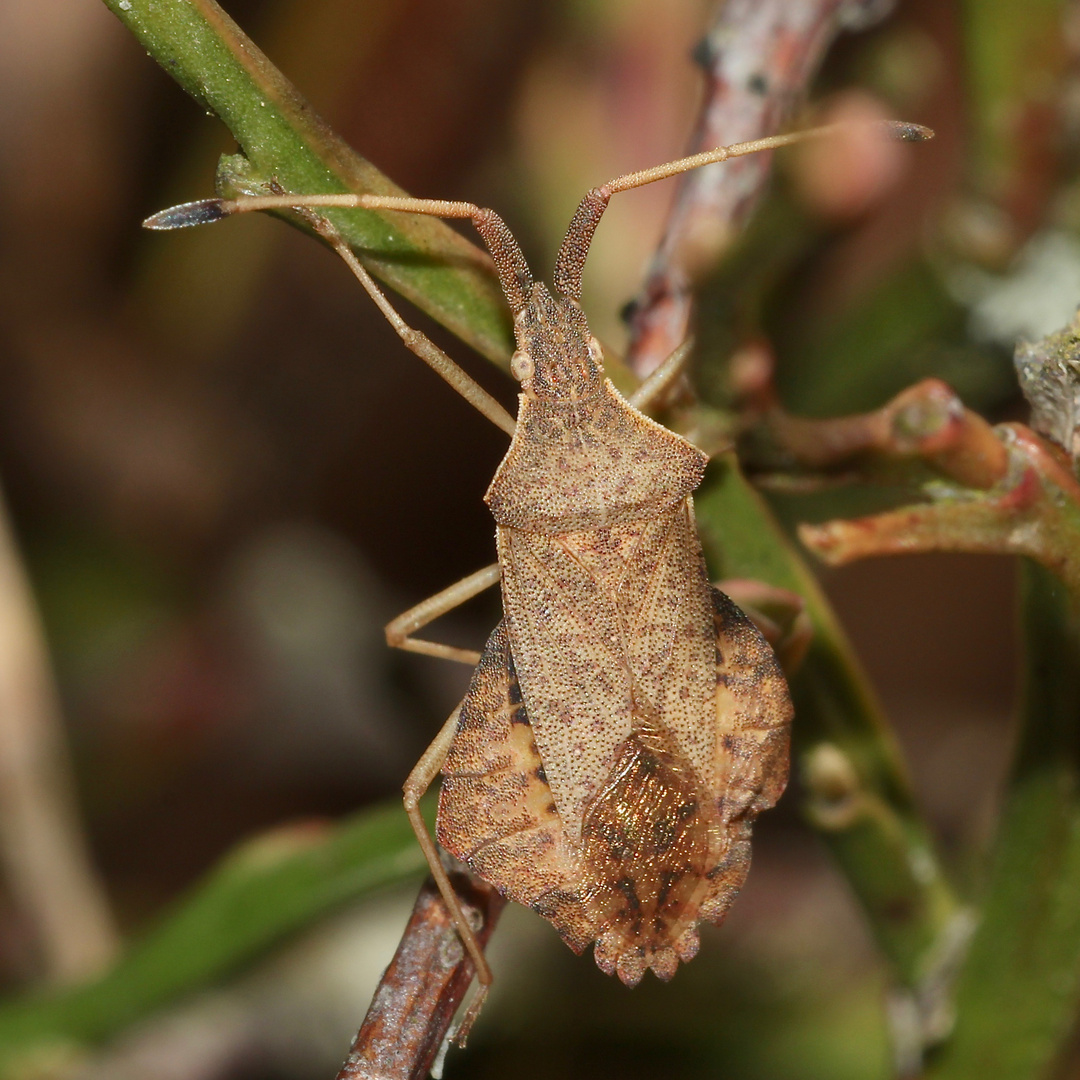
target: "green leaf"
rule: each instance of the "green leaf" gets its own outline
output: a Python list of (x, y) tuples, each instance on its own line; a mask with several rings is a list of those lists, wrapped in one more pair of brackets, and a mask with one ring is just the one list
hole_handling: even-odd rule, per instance
[(1023, 616), (1026, 654), (1020, 739), (1004, 803), (980, 923), (956, 992), (957, 1029), (926, 1074), (926, 1080), (1032, 1080), (1043, 1077), (1071, 1031), (1080, 1007), (1080, 608), (1050, 571), (1026, 559), (1023, 564)]
[(368, 810), (333, 827), (306, 826), (277, 830), (243, 845), (226, 858), (202, 883), (98, 981), (56, 994), (9, 1002), (0, 1007), (0, 1076), (13, 1073), (21, 1057), (51, 1047), (73, 1047), (102, 1040), (179, 997), (230, 976), (288, 936), (349, 901), (360, 899), (376, 890), (420, 874), (425, 860), (399, 804)]
[[(216, 114), (234, 135), (246, 159), (245, 185), (276, 183), (287, 191), (315, 194), (347, 191), (404, 195), (402, 190), (352, 150), (315, 115), (293, 87), (213, 0), (104, 0), (109, 7), (172, 77), (202, 105)], [(488, 256), (438, 218), (359, 210), (330, 212), (326, 214), (373, 273), (488, 358), (506, 367), (513, 344), (509, 317)], [(227, 172), (238, 173), (234, 160), (223, 159)]]
[(696, 506), (710, 563), (722, 576), (755, 578), (804, 596), (815, 633), (807, 658), (790, 683), (795, 703), (794, 746), (810, 794), (809, 813), (865, 910), (878, 942), (900, 980), (914, 989), (929, 972), (937, 951), (960, 907), (942, 873), (927, 826), (916, 811), (897, 745), (844, 633), (814, 577), (730, 455), (714, 462)]

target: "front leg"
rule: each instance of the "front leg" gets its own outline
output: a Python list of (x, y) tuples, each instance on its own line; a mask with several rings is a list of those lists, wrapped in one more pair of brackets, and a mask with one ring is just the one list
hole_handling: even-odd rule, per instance
[(654, 370), (628, 399), (630, 404), (641, 411), (648, 412), (653, 405), (662, 398), (674, 382), (685, 370), (695, 343), (691, 336), (680, 345)]
[(479, 662), (481, 653), (412, 637), (413, 633), (500, 581), (501, 569), (498, 562), (464, 578), (398, 616), (384, 628), (388, 645), (408, 651), (458, 661), (473, 667)]

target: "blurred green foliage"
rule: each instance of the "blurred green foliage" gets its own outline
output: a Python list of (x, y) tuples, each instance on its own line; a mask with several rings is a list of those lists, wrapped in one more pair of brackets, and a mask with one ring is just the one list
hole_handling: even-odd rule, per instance
[(231, 854), (198, 888), (127, 952), (103, 978), (72, 990), (9, 1004), (0, 1009), (0, 1073), (18, 1069), (25, 1056), (77, 1053), (84, 1044), (103, 1040), (178, 997), (226, 978), (279, 942), (341, 906), (418, 874), (424, 862), (404, 814), (395, 806), (367, 811), (333, 826), (303, 825), (260, 836)]

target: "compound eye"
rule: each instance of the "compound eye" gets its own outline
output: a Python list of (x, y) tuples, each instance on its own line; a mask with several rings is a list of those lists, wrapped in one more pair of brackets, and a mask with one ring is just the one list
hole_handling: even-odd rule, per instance
[(588, 345), (588, 350), (590, 358), (598, 365), (602, 365), (603, 361), (603, 354), (601, 346), (596, 337), (592, 336), (589, 340)]
[(513, 377), (517, 380), (522, 383), (531, 378), (534, 372), (534, 367), (533, 360), (526, 351), (518, 350), (513, 353), (510, 363), (510, 370)]

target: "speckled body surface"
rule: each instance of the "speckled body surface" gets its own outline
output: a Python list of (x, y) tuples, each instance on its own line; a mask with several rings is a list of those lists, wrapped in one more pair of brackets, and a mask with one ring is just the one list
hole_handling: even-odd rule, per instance
[(694, 525), (692, 493), (702, 478), (706, 458), (694, 446), (628, 405), (583, 356), (570, 393), (522, 394), (517, 434), (486, 496), (496, 519), (505, 618), (491, 636), (463, 704), (457, 734), (444, 767), (437, 839), (508, 896), (546, 916), (576, 952), (594, 942), (598, 966), (633, 986), (648, 967), (665, 980), (697, 952), (699, 920), (720, 922), (747, 876), (750, 822), (778, 798), (786, 782), (791, 708), (787, 688), (771, 649), (744, 614), (710, 585)]

